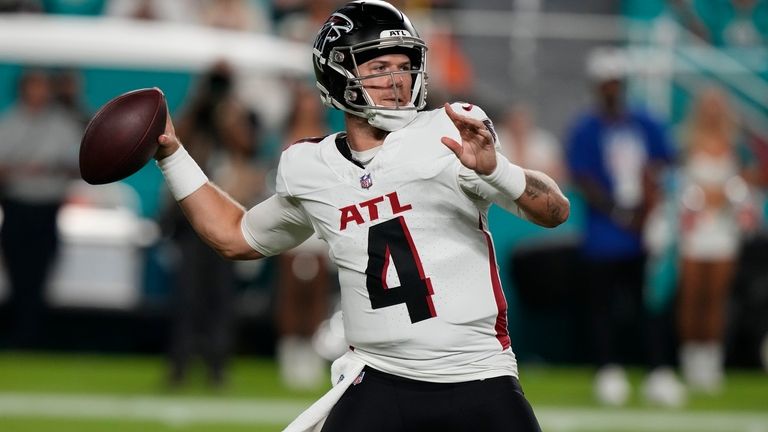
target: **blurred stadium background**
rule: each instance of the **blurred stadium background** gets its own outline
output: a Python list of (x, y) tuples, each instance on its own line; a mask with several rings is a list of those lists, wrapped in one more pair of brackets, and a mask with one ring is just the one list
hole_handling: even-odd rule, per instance
[[(193, 431), (278, 431), (325, 389), (291, 391), (280, 381), (275, 360), (276, 331), (273, 311), (279, 267), (273, 259), (237, 266), (235, 359), (227, 387), (210, 391), (201, 377), (182, 390), (164, 388), (169, 337), (170, 281), (173, 271), (173, 250), (159, 223), (166, 198), (160, 172), (151, 164), (119, 184), (97, 187), (75, 182), (58, 219), (63, 245), (46, 293), (49, 319), (45, 338), (29, 350), (19, 351), (9, 348), (8, 286), (0, 276), (0, 431), (178, 430)], [(430, 97), (433, 105), (448, 100), (468, 100), (485, 108), (498, 125), (508, 108), (524, 102), (535, 115), (536, 125), (561, 139), (578, 111), (589, 104), (590, 94), (584, 63), (594, 49), (608, 45), (621, 47), (630, 60), (629, 96), (634, 103), (645, 105), (666, 120), (674, 137), (693, 100), (703, 86), (714, 83), (726, 90), (739, 114), (741, 128), (762, 173), (768, 170), (768, 1), (710, 0), (399, 0), (430, 44)], [(0, 0), (0, 113), (12, 106), (17, 98), (16, 80), (29, 66), (72, 72), (78, 76), (78, 95), (88, 115), (117, 94), (137, 88), (160, 86), (175, 116), (192, 103), (202, 76), (214, 63), (223, 60), (234, 68), (238, 97), (259, 116), (259, 147), (252, 157), (267, 172), (274, 167), (286, 134), (285, 124), (291, 113), (290, 80), (311, 80), (309, 45), (316, 25), (311, 16), (318, 8), (323, 18), (341, 2), (332, 0), (260, 0), (230, 1), (196, 0)], [(529, 286), (511, 269), (516, 252), (544, 244), (567, 248), (581, 235), (581, 199), (564, 183), (574, 207), (569, 223), (548, 232), (508, 219), (493, 209), (491, 224), (508, 301), (510, 334), (521, 365), (521, 379), (546, 431), (669, 431), (768, 432), (768, 236), (763, 219), (758, 230), (744, 239), (739, 270), (729, 305), (726, 345), (727, 387), (718, 397), (693, 396), (682, 410), (662, 410), (649, 407), (635, 394), (627, 409), (600, 408), (593, 400), (581, 287), (575, 274), (555, 274), (546, 286)], [(752, 28), (732, 29), (737, 3), (750, 3)], [(232, 3), (244, 3), (249, 16), (239, 20), (225, 15)], [(127, 11), (160, 5), (144, 19), (135, 19)], [(326, 116), (330, 131), (342, 128), (339, 112)], [(639, 365), (630, 378), (638, 385), (643, 371)]]

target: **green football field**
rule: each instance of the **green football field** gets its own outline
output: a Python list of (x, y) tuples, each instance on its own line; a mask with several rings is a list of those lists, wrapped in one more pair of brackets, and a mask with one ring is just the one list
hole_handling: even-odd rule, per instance
[[(222, 390), (212, 391), (206, 388), (201, 373), (193, 378), (186, 388), (172, 391), (163, 386), (165, 367), (162, 357), (0, 353), (0, 432), (59, 432), (80, 431), (149, 432), (153, 431), (184, 432), (256, 432), (279, 431), (325, 390), (303, 393), (291, 392), (280, 385), (275, 364), (271, 359), (238, 358), (232, 366), (230, 384)], [(719, 397), (692, 396), (684, 409), (662, 409), (646, 406), (637, 389), (642, 379), (641, 370), (631, 371), (635, 392), (630, 405), (621, 409), (600, 408), (591, 399), (591, 371), (587, 368), (546, 367), (522, 364), (521, 381), (545, 431), (562, 432), (672, 432), (768, 432), (768, 375), (759, 370), (741, 371), (729, 370), (725, 392)]]

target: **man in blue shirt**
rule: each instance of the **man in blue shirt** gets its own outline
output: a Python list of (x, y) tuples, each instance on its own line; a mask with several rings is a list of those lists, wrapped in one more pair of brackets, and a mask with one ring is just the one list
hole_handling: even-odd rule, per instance
[(646, 253), (642, 240), (642, 232), (647, 214), (658, 199), (657, 179), (661, 168), (672, 161), (672, 152), (663, 125), (644, 112), (628, 108), (624, 98), (626, 62), (618, 51), (601, 50), (593, 53), (588, 62), (588, 72), (594, 83), (596, 106), (579, 117), (569, 132), (566, 143), (567, 161), (573, 180), (586, 201), (585, 234), (582, 250), (588, 276), (589, 302), (596, 363), (598, 370), (595, 383), (596, 396), (600, 402), (610, 405), (622, 405), (628, 400), (630, 388), (616, 346), (626, 326), (641, 323), (639, 330), (645, 332), (649, 343), (647, 359), (657, 378), (652, 374), (648, 384), (658, 381), (670, 391), (661, 390), (659, 397), (646, 393), (652, 399), (667, 406), (682, 403), (682, 389), (673, 373), (667, 368), (660, 368), (664, 363), (664, 346), (643, 308), (643, 294)]

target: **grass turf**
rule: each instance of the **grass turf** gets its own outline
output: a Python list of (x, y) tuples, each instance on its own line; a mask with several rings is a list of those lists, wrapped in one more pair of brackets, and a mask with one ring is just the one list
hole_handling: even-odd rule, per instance
[[(204, 397), (216, 400), (271, 399), (309, 403), (325, 392), (324, 388), (306, 392), (294, 392), (281, 385), (276, 365), (272, 359), (252, 358), (238, 358), (232, 363), (228, 387), (214, 391), (207, 387), (201, 371), (197, 370), (186, 387), (171, 390), (164, 384), (165, 365), (163, 357), (145, 357), (35, 353), (7, 353), (0, 353), (0, 393), (139, 396), (186, 398)], [(243, 431), (256, 432), (279, 431), (283, 426), (263, 424), (149, 421), (140, 419), (58, 418), (22, 415), (0, 415), (0, 430), (11, 432), (39, 432), (96, 431), (135, 432), (143, 431), (236, 432)], [(598, 408), (591, 395), (592, 369), (581, 367), (547, 367), (522, 364), (521, 379), (528, 398), (535, 408), (560, 407), (592, 409)], [(760, 370), (743, 371), (731, 370), (728, 374), (726, 388), (721, 395), (714, 397), (692, 395), (688, 404), (682, 412), (698, 413), (717, 412), (749, 412), (768, 413), (768, 376)], [(630, 370), (630, 377), (635, 389), (639, 388), (643, 375), (641, 369)], [(628, 408), (643, 409), (647, 408), (636, 390)]]
[(280, 384), (276, 363), (269, 359), (236, 359), (229, 370), (230, 376), (228, 385), (223, 389), (214, 391), (206, 387), (202, 372), (199, 367), (193, 369), (187, 386), (174, 389), (168, 387), (165, 380), (166, 368), (163, 357), (146, 357), (56, 354), (28, 354), (6, 353), (0, 355), (0, 392), (58, 392), (79, 394), (103, 393), (119, 395), (216, 395), (230, 397), (299, 398), (312, 400), (324, 393), (325, 389), (321, 388), (311, 392), (292, 392)]
[(128, 421), (79, 420), (61, 419), (44, 419), (24, 417), (15, 417), (11, 418), (0, 418), (0, 430), (7, 432), (100, 432), (108, 431), (113, 432), (276, 432), (281, 431), (284, 427), (276, 426), (246, 424), (240, 425), (211, 423), (207, 424), (170, 424), (158, 422)]

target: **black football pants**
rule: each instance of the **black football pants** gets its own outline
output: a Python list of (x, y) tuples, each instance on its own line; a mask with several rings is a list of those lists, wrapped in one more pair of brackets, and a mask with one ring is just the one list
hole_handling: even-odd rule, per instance
[(531, 407), (525, 398), (521, 386), (516, 378), (508, 376), (458, 383), (433, 383), (406, 379), (365, 367), (362, 379), (358, 384), (350, 386), (331, 411), (321, 432), (502, 432), (540, 432), (540, 428)]

